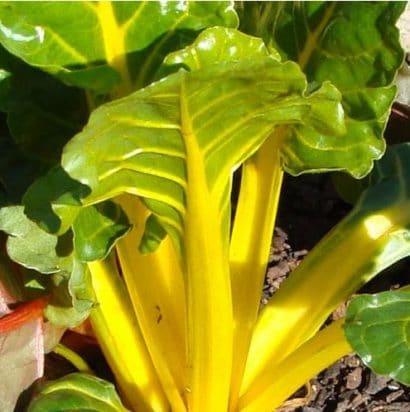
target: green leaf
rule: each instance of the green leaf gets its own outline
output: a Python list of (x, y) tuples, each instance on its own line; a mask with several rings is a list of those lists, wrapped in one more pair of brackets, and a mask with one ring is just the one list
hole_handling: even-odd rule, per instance
[[(262, 36), (267, 44), (278, 49), (285, 58), (290, 58), (300, 64), (312, 87), (325, 81), (330, 81), (341, 91), (346, 118), (347, 133), (336, 145), (332, 143), (332, 152), (339, 158), (343, 158), (347, 151), (355, 150), (356, 161), (363, 166), (360, 173), (351, 173), (355, 177), (360, 177), (370, 171), (372, 164), (368, 159), (366, 154), (370, 149), (373, 153), (373, 159), (380, 158), (383, 153), (385, 146), (382, 136), (392, 102), (395, 96), (395, 89), (391, 84), (402, 62), (403, 54), (399, 41), (399, 34), (395, 24), (406, 4), (402, 2), (303, 2), (299, 3), (285, 2), (270, 3), (243, 2), (241, 13), (241, 28), (246, 32)], [(284, 150), (286, 170), (293, 174), (299, 174), (306, 171), (305, 163), (315, 170), (317, 162), (311, 155), (295, 147), (293, 151), (298, 153), (299, 159), (288, 158), (287, 151), (293, 147), (288, 145)], [(330, 154), (328, 165), (323, 165), (322, 169), (335, 169), (334, 160)], [(325, 140), (317, 150), (329, 150), (329, 146)], [(321, 136), (313, 136), (311, 141), (322, 142)]]
[[(237, 61), (247, 59), (266, 57), (270, 55), (268, 50), (262, 40), (262, 39), (244, 34), (236, 30), (222, 27), (216, 27), (203, 31), (192, 44), (181, 50), (169, 54), (164, 60), (164, 64), (171, 65), (182, 65), (192, 71), (198, 69), (214, 64), (218, 62)], [(276, 60), (280, 60), (279, 55), (273, 56)]]
[(144, 233), (139, 246), (139, 253), (146, 254), (154, 252), (159, 246), (162, 240), (165, 238), (166, 234), (165, 230), (162, 227), (158, 220), (154, 215), (150, 215), (146, 221)]
[(12, 206), (0, 208), (0, 229), (9, 235), (6, 245), (9, 257), (26, 268), (33, 269), (38, 272), (50, 275), (45, 277), (35, 272), (31, 274), (27, 272), (26, 286), (31, 288), (49, 291), (50, 295), (49, 303), (45, 311), (46, 316), (56, 325), (71, 327), (75, 326), (86, 318), (94, 303), (94, 296), (90, 276), (86, 265), (80, 262), (73, 251), (71, 232), (59, 237), (43, 231), (23, 213), (23, 206)]
[[(121, 82), (142, 85), (150, 81), (163, 56), (170, 51), (188, 44), (192, 39), (192, 35), (183, 35), (188, 31), (196, 32), (209, 26), (218, 25), (237, 26), (237, 16), (229, 2), (169, 2), (165, 3), (157, 2), (77, 2), (59, 3), (39, 2), (34, 5), (29, 2), (3, 2), (0, 6), (0, 41), (8, 50), (28, 63), (56, 75), (66, 83), (102, 92), (108, 92)], [(133, 54), (133, 58), (127, 61), (126, 55)]]
[(74, 242), (74, 246), (80, 260), (85, 261), (93, 261), (105, 258), (112, 248), (117, 240), (128, 232), (130, 228), (126, 215), (121, 208), (112, 202), (104, 202), (94, 206), (92, 206), (81, 209), (73, 224)]
[[(89, 194), (90, 192), (89, 188), (74, 180), (63, 170), (60, 165), (50, 169), (48, 173), (35, 181), (26, 192), (23, 198), (23, 203), (25, 206), (25, 212), (30, 219), (39, 224), (42, 229), (48, 232), (61, 234), (65, 233), (73, 222), (79, 211), (81, 204), (81, 198)], [(60, 216), (64, 216), (62, 220), (68, 222), (66, 225), (61, 226), (61, 220), (54, 212), (58, 210)], [(64, 208), (59, 207), (62, 204)]]
[(102, 412), (126, 412), (127, 410), (122, 404), (120, 399), (114, 388), (113, 384), (99, 378), (90, 375), (79, 373), (73, 373), (62, 378), (42, 385), (39, 393), (30, 404), (28, 408), (28, 412), (44, 412), (53, 411), (70, 412), (75, 411)]
[(56, 253), (57, 237), (49, 234), (39, 229), (35, 223), (31, 221), (24, 215), (22, 206), (11, 206), (9, 207), (4, 207), (0, 209), (0, 230), (4, 231), (10, 235), (7, 242), (7, 252), (12, 259), (28, 268), (35, 269), (43, 273), (54, 273), (58, 271), (58, 257)]
[(353, 348), (360, 356), (365, 364), (377, 373), (390, 376), (403, 384), (410, 385), (410, 291), (390, 291), (371, 295), (362, 295), (355, 298), (349, 305), (346, 317), (345, 330), (346, 337)]
[[(166, 230), (175, 238), (180, 238), (183, 232), (182, 221), (185, 209), (184, 190), (186, 185), (185, 164), (191, 160), (185, 152), (185, 140), (194, 139), (204, 159), (208, 184), (221, 210), (225, 210), (229, 198), (225, 189), (230, 180), (232, 170), (257, 150), (258, 146), (267, 138), (276, 125), (287, 123), (305, 124), (308, 130), (315, 128), (332, 133), (343, 132), (343, 118), (338, 101), (338, 92), (328, 84), (312, 95), (303, 98), (306, 85), (303, 75), (295, 64), (289, 62), (282, 64), (269, 57), (217, 65), (190, 73), (180, 72), (130, 96), (101, 107), (94, 112), (87, 127), (66, 146), (62, 161), (63, 166), (71, 177), (90, 187), (92, 192), (85, 202), (94, 203), (127, 192), (141, 196)], [(192, 124), (192, 135), (186, 131), (185, 122)], [(187, 113), (180, 112), (184, 101), (188, 106)]]

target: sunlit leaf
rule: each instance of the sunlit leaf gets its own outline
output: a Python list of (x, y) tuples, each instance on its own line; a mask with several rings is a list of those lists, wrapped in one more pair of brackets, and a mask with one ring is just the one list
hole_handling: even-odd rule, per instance
[[(385, 145), (382, 136), (392, 102), (395, 95), (395, 88), (391, 84), (403, 58), (403, 53), (399, 41), (399, 34), (395, 24), (405, 5), (405, 2), (380, 2), (376, 3), (362, 2), (245, 2), (238, 6), (241, 10), (241, 26), (244, 31), (253, 34), (260, 35), (271, 48), (275, 47), (286, 58), (292, 59), (300, 64), (312, 87), (328, 80), (338, 87), (343, 97), (343, 105), (347, 118), (347, 132), (343, 139), (329, 145), (320, 135), (310, 135), (311, 142), (316, 141), (318, 151), (331, 151), (338, 158), (342, 158), (354, 150), (356, 154), (356, 161), (362, 165), (360, 173), (351, 173), (355, 177), (360, 177), (370, 171), (372, 164), (365, 156), (369, 149), (373, 154), (373, 159), (380, 158), (384, 151)], [(318, 163), (311, 153), (307, 153), (297, 144), (283, 147), (286, 170), (293, 174), (297, 174), (319, 167)], [(335, 169), (335, 158), (331, 155), (327, 157), (328, 165), (322, 164), (323, 169)], [(289, 149), (298, 154), (298, 159), (288, 154)]]
[(48, 382), (41, 387), (39, 392), (28, 407), (28, 412), (43, 412), (55, 410), (63, 412), (76, 411), (80, 411), (99, 412), (103, 411), (110, 412), (126, 412), (127, 410), (122, 404), (113, 384), (99, 378), (90, 375), (78, 373), (73, 373), (55, 381)]
[(220, 25), (237, 26), (236, 14), (229, 2), (184, 2), (77, 2), (59, 3), (39, 2), (35, 4), (28, 2), (2, 2), (0, 9), (0, 41), (8, 50), (28, 63), (54, 74), (69, 84), (102, 92), (107, 92), (120, 83), (135, 83), (139, 86), (146, 84), (152, 77), (165, 54), (170, 51), (188, 44), (193, 38), (191, 32), (197, 32), (209, 26)]
[(410, 386), (410, 344), (409, 340), (410, 330), (410, 291), (390, 291), (371, 295), (362, 295), (353, 299), (349, 306), (346, 317), (345, 332), (348, 339), (353, 348), (360, 356), (366, 365), (373, 369), (377, 373), (389, 376), (405, 384)]

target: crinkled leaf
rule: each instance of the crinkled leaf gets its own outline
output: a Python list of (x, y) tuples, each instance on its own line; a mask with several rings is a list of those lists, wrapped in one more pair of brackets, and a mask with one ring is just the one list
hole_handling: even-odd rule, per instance
[(63, 166), (71, 177), (90, 187), (93, 193), (86, 200), (93, 203), (127, 192), (141, 196), (169, 234), (179, 239), (183, 232), (182, 219), (185, 209), (186, 164), (194, 160), (185, 151), (187, 138), (195, 142), (203, 158), (208, 185), (220, 208), (224, 210), (229, 199), (225, 189), (235, 168), (256, 150), (276, 125), (287, 123), (304, 124), (307, 130), (325, 130), (330, 133), (343, 133), (343, 114), (338, 103), (339, 93), (328, 83), (314, 94), (304, 97), (306, 82), (297, 65), (289, 62), (282, 64), (269, 57), (241, 62), (218, 64), (207, 69), (190, 72), (180, 72), (130, 96), (101, 107), (94, 112), (87, 127), (67, 145), (62, 160)]
[(345, 333), (354, 350), (358, 353), (366, 365), (373, 369), (376, 373), (387, 375), (409, 386), (410, 383), (410, 291), (390, 291), (371, 295), (362, 295), (357, 297), (350, 303), (347, 313), (345, 327)]
[[(9, 234), (7, 242), (7, 250), (10, 258), (27, 268), (34, 269), (40, 273), (52, 274), (52, 276), (44, 277), (33, 276), (32, 281), (36, 282), (40, 281), (39, 287), (42, 291), (49, 289), (51, 294), (49, 304), (46, 309), (46, 316), (54, 323), (61, 326), (75, 326), (87, 317), (94, 302), (94, 297), (89, 273), (86, 265), (80, 262), (73, 251), (72, 241), (69, 231), (66, 235), (58, 237), (45, 232), (41, 229), (24, 214), (22, 206), (11, 206), (0, 209), (0, 229)], [(32, 285), (35, 289), (38, 286)], [(25, 286), (30, 286), (27, 282)]]
[[(351, 174), (356, 177), (361, 177), (371, 169), (373, 159), (381, 158), (385, 146), (382, 136), (392, 102), (395, 95), (395, 88), (390, 86), (403, 58), (403, 52), (400, 46), (398, 31), (395, 24), (405, 5), (405, 2), (380, 2), (376, 3), (362, 2), (280, 2), (276, 3), (244, 2), (242, 6), (241, 25), (244, 31), (262, 36), (270, 47), (275, 47), (286, 57), (298, 62), (306, 74), (313, 86), (329, 79), (343, 94), (343, 106), (347, 116), (347, 132), (344, 138), (329, 147), (328, 142), (321, 136), (309, 136), (313, 145), (316, 140), (318, 153), (322, 151), (329, 152), (324, 165), (317, 161), (310, 152), (305, 151), (297, 145), (284, 146), (285, 168), (293, 175), (313, 169), (335, 169), (334, 152), (338, 158), (343, 158), (354, 151), (355, 162), (362, 164), (360, 172)], [(298, 158), (289, 157), (288, 149), (298, 154)]]
[[(34, 4), (27, 2), (2, 2), (0, 9), (0, 42), (11, 52), (32, 65), (57, 75), (67, 83), (103, 92), (109, 91), (122, 80), (128, 82), (127, 76), (138, 84), (145, 84), (155, 71), (155, 67), (166, 53), (189, 43), (193, 37), (185, 32), (192, 31), (196, 32), (209, 26), (218, 25), (237, 26), (237, 16), (229, 2), (182, 2), (81, 2), (55, 3), (41, 2)], [(124, 56), (134, 54), (129, 62)]]
[[(216, 27), (203, 31), (192, 44), (181, 50), (171, 53), (164, 59), (164, 63), (168, 65), (182, 65), (190, 70), (194, 70), (206, 67), (217, 62), (236, 61), (247, 59), (266, 57), (270, 55), (269, 51), (266, 47), (262, 39), (244, 34), (237, 30), (221, 27)], [(280, 60), (279, 54), (275, 56), (276, 60)]]
[(127, 410), (122, 404), (120, 399), (114, 388), (113, 384), (99, 378), (90, 375), (78, 373), (73, 373), (55, 381), (44, 384), (40, 389), (39, 393), (33, 400), (28, 408), (28, 412), (45, 412), (57, 410), (63, 412), (76, 411), (103, 412), (126, 412)]
[(127, 217), (120, 207), (112, 202), (104, 202), (98, 205), (88, 207), (81, 209), (73, 224), (74, 240), (74, 246), (80, 260), (85, 261), (92, 261), (105, 258), (118, 239), (126, 234), (130, 228)]
[(10, 235), (7, 242), (7, 250), (9, 255), (12, 259), (28, 268), (35, 269), (43, 273), (54, 273), (58, 271), (58, 257), (55, 250), (57, 243), (57, 237), (49, 234), (39, 229), (35, 223), (31, 221), (24, 215), (22, 206), (12, 206), (0, 208), (0, 229)]

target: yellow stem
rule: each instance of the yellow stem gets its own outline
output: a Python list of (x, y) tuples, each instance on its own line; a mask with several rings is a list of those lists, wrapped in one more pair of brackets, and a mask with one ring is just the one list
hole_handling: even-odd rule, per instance
[(165, 412), (170, 409), (165, 398), (133, 312), (130, 300), (117, 270), (115, 262), (111, 256), (105, 260), (92, 262), (88, 264), (91, 273), (93, 286), (96, 297), (98, 303), (91, 313), (90, 318), (94, 331), (106, 358), (113, 371), (126, 403), (132, 410), (140, 412)]
[(347, 299), (350, 295), (384, 268), (383, 263), (378, 264), (378, 259), (395, 232), (401, 230), (403, 222), (407, 222), (406, 212), (408, 205), (400, 206), (374, 214), (357, 209), (337, 226), (315, 247), (282, 285), (260, 314), (253, 335), (243, 382), (241, 392), (245, 393), (257, 376), (265, 373), (267, 366), (280, 361), (316, 333), (327, 317), (338, 305)]
[(123, 26), (118, 25), (113, 8), (113, 2), (109, 1), (100, 1), (95, 4), (97, 12), (97, 16), (100, 22), (100, 26), (102, 33), (104, 43), (106, 59), (109, 65), (111, 66), (121, 75), (122, 81), (121, 85), (112, 93), (117, 97), (124, 96), (132, 91), (132, 84), (127, 63), (125, 39), (126, 34)]
[(117, 252), (125, 282), (143, 335), (149, 352), (165, 393), (173, 411), (177, 412), (186, 410), (182, 397), (186, 383), (185, 314), (184, 286), (182, 273), (170, 238), (166, 237), (156, 251), (146, 255), (139, 253), (138, 248), (149, 212), (137, 197), (129, 195), (123, 195), (116, 199), (124, 210), (133, 225), (132, 231), (117, 243)]
[(226, 412), (228, 407), (232, 360), (233, 331), (232, 304), (227, 244), (223, 240), (221, 218), (215, 198), (211, 195), (205, 172), (205, 163), (190, 121), (191, 118), (184, 83), (181, 85), (181, 129), (185, 144), (188, 186), (186, 192), (186, 212), (184, 222), (184, 236), (187, 296), (188, 328), (188, 347), (190, 375), (188, 401), (188, 409), (197, 412)]
[(259, 377), (254, 382), (247, 392), (240, 398), (238, 411), (242, 412), (252, 412), (271, 411), (278, 407), (290, 396), (298, 389), (318, 373), (339, 359), (352, 351), (352, 350), (344, 335), (343, 326), (344, 318), (332, 324), (328, 327), (321, 331), (278, 364), (270, 366), (263, 375)]
[(231, 391), (231, 409), (235, 410), (235, 405), (239, 392), (253, 329), (259, 311), (261, 291), (263, 285), (278, 205), (283, 176), (283, 172), (280, 164), (279, 151), (286, 129), (281, 127), (263, 144), (256, 154), (245, 163), (242, 172), (240, 195), (233, 228), (230, 246), (230, 260), (233, 301), (234, 325), (234, 339), (235, 345), (234, 352)]

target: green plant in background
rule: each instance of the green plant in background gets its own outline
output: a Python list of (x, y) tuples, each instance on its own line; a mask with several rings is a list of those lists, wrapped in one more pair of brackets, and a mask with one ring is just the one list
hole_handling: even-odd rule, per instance
[[(409, 145), (392, 147), (371, 172), (370, 184), (351, 213), (318, 244), (261, 311), (260, 298), (284, 171), (294, 174), (342, 169), (358, 179), (369, 173), (386, 148), (382, 135), (396, 91), (391, 84), (403, 58), (395, 25), (404, 3), (333, 3), (123, 2), (0, 3), (0, 39), (2, 46), (1, 109), (7, 113), (8, 130), (1, 139), (2, 207), (0, 211), (0, 229), (9, 235), (6, 244), (8, 256), (2, 255), (2, 282), (17, 300), (48, 299), (43, 315), (54, 325), (71, 328), (89, 317), (100, 345), (115, 376), (120, 396), (126, 407), (136, 411), (272, 411), (315, 374), (354, 348), (372, 368), (410, 384), (409, 349), (407, 340), (408, 291), (355, 298), (345, 318), (321, 329), (330, 313), (381, 270), (409, 254)], [(30, 411), (51, 410), (57, 401), (60, 409), (125, 410), (111, 385), (96, 377), (77, 373), (44, 385), (28, 407)], [(0, 334), (10, 335), (22, 308), (0, 319)], [(232, 181), (238, 169), (241, 173), (238, 204), (233, 214), (231, 204)], [(386, 356), (380, 354), (391, 341), (396, 343)], [(9, 259), (20, 264), (18, 277)], [(11, 411), (16, 398), (10, 397), (6, 405)], [(82, 369), (75, 356), (67, 355)]]

